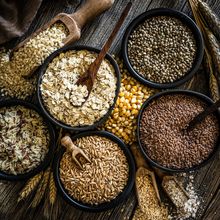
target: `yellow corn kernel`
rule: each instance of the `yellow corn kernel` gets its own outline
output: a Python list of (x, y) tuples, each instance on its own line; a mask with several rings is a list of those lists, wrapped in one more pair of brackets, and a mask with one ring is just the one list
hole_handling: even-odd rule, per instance
[(136, 97), (133, 97), (131, 100), (132, 105), (134, 103), (136, 103)]
[(121, 97), (125, 96), (124, 95), (124, 92), (120, 92), (119, 95)]
[(137, 115), (138, 114), (138, 110), (134, 109), (133, 109), (131, 113), (133, 115)]
[(115, 113), (119, 112), (119, 108), (115, 108), (114, 111)]

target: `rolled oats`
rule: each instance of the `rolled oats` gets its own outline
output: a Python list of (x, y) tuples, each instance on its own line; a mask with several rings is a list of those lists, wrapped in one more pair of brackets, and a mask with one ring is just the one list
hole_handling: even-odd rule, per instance
[(108, 111), (108, 110), (114, 101), (116, 88), (117, 79), (115, 75), (115, 70), (108, 60), (105, 59), (102, 63), (100, 67), (92, 90), (87, 101), (81, 106), (84, 101), (88, 93), (87, 86), (77, 86), (76, 83), (80, 76), (83, 75), (91, 63), (95, 60), (96, 56), (95, 52), (90, 52), (86, 50), (72, 50), (61, 54), (53, 59), (42, 78), (41, 91), (44, 104), (49, 112), (55, 119), (71, 126), (75, 126), (90, 125), (101, 119)]

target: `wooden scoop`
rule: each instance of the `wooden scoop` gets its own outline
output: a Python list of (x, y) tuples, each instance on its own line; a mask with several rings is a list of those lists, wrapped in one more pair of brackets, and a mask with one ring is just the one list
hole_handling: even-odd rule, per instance
[(83, 168), (83, 166), (77, 158), (77, 154), (78, 155), (82, 157), (88, 162), (90, 162), (90, 161), (89, 157), (85, 154), (83, 150), (76, 146), (72, 141), (69, 135), (64, 136), (61, 140), (61, 145), (65, 147), (66, 147), (66, 148), (71, 154), (73, 160), (82, 170)]
[(208, 107), (203, 111), (200, 113), (194, 118), (192, 119), (194, 120), (191, 120), (187, 128), (186, 129), (187, 131), (191, 131), (194, 127), (195, 128), (196, 125), (200, 123), (209, 115), (215, 112), (216, 111), (217, 111), (220, 106), (220, 98), (219, 100), (215, 102), (215, 103)]
[[(141, 153), (138, 149), (136, 145), (132, 145), (131, 148), (131, 150), (135, 159), (137, 168), (138, 168), (136, 172), (136, 177), (143, 174), (144, 173), (148, 173), (148, 174), (151, 178), (152, 182), (157, 198), (160, 204), (161, 202), (161, 200), (159, 192), (157, 185), (157, 184), (154, 172), (151, 171), (148, 165), (141, 154)], [(136, 187), (138, 202), (139, 200), (139, 196), (137, 188)], [(141, 206), (140, 202), (139, 205)]]
[(41, 32), (46, 29), (50, 27), (55, 23), (60, 21), (61, 22), (65, 25), (69, 32), (69, 34), (65, 40), (63, 41), (64, 45), (67, 45), (79, 39), (81, 35), (81, 31), (84, 25), (88, 22), (89, 22), (97, 16), (99, 15), (111, 7), (114, 2), (114, 0), (86, 0), (85, 4), (82, 5), (77, 11), (72, 14), (62, 13), (60, 13), (57, 15), (49, 22), (35, 32), (23, 41), (18, 44), (12, 51), (12, 57), (13, 55), (13, 51), (17, 50), (21, 47), (28, 41), (32, 38), (33, 38)]
[[(175, 184), (177, 189), (185, 198), (187, 200), (189, 199), (189, 195), (188, 194), (182, 186), (178, 180), (175, 176), (169, 176), (165, 173), (158, 169), (153, 167), (153, 171), (150, 170), (150, 167), (145, 160), (141, 154), (141, 153), (136, 145), (132, 145), (131, 148), (131, 150), (135, 159), (138, 169), (136, 175), (136, 176), (144, 172), (146, 173), (148, 172), (152, 179), (152, 181), (155, 191), (157, 195), (158, 201), (161, 202), (160, 196), (156, 181), (155, 174), (157, 175), (162, 183), (162, 186), (167, 195), (175, 206), (178, 207), (178, 205), (173, 197), (174, 196), (170, 194), (166, 187), (165, 187), (167, 182), (171, 180), (174, 181)], [(144, 169), (148, 171), (146, 171), (142, 170)], [(137, 196), (138, 198), (138, 194), (137, 192)]]
[(112, 44), (112, 43), (116, 36), (119, 30), (128, 14), (131, 8), (132, 4), (130, 1), (125, 8), (115, 27), (107, 41), (100, 52), (95, 60), (89, 67), (85, 74), (82, 75), (78, 80), (76, 84), (78, 85), (85, 86), (87, 87), (88, 93), (86, 97), (84, 102), (82, 102), (80, 106), (84, 105), (83, 104), (88, 98), (92, 90), (96, 76), (101, 64), (105, 57), (105, 56), (107, 53)]

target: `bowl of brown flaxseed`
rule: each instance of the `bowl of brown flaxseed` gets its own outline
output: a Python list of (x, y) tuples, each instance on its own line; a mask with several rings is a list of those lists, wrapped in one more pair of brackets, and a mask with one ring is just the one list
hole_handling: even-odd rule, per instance
[(159, 88), (163, 89), (176, 87), (189, 80), (198, 69), (202, 61), (204, 48), (202, 35), (199, 29), (193, 20), (182, 12), (166, 8), (158, 8), (143, 13), (133, 20), (128, 27), (124, 35), (122, 43), (122, 53), (124, 61), (129, 71), (136, 79), (145, 84), (155, 88)]
[(138, 117), (138, 123), (137, 136), (140, 148), (146, 160), (150, 162), (152, 165), (164, 170), (172, 172), (183, 172), (197, 169), (205, 165), (212, 160), (219, 148), (219, 134), (220, 132), (219, 113), (217, 112), (208, 116), (191, 130), (187, 131), (187, 127), (190, 121), (207, 107), (213, 103), (211, 99), (200, 93), (187, 90), (171, 90), (169, 91), (161, 92), (147, 99), (143, 105)]

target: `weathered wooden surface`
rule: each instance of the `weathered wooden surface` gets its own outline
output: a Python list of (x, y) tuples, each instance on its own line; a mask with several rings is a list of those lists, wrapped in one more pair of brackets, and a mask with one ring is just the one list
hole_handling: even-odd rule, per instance
[[(209, 164), (195, 173), (196, 188), (203, 199), (197, 219), (214, 220), (220, 220), (220, 213), (219, 209), (220, 203), (220, 154), (218, 153), (213, 161)], [(0, 219), (4, 220), (17, 219), (45, 219), (43, 212), (43, 202), (36, 210), (27, 210), (28, 202), (17, 205), (17, 195), (24, 182), (18, 183), (0, 182)], [(87, 25), (83, 31), (81, 39), (75, 44), (84, 44), (100, 48), (103, 44), (109, 35), (122, 10), (128, 1), (126, 0), (115, 0), (114, 6), (104, 14), (99, 17), (93, 22)], [(56, 206), (59, 206), (58, 214), (54, 215), (53, 219), (70, 219), (74, 220), (78, 219), (83, 220), (95, 219), (99, 220), (104, 219), (118, 220), (131, 219), (133, 211), (136, 205), (136, 201), (134, 191), (131, 196), (122, 204), (113, 210), (101, 213), (88, 213), (80, 211), (72, 207), (60, 198), (58, 200)], [(155, 1), (151, 0), (135, 0), (133, 3), (133, 7), (119, 35), (113, 45), (110, 52), (116, 54), (120, 54), (120, 46), (123, 33), (126, 27), (132, 19), (146, 10), (159, 7), (170, 7), (184, 12), (191, 15), (189, 7), (185, 0), (159, 0)], [(30, 29), (26, 35), (27, 36), (59, 12), (73, 12), (80, 4), (80, 0), (51, 0), (49, 1), (45, 0), (42, 5)], [(182, 88), (191, 89), (202, 92), (208, 95), (208, 81), (206, 75), (201, 67), (199, 71), (191, 81), (185, 84)], [(219, 0), (208, 0), (210, 6), (214, 9), (216, 13), (220, 15)], [(10, 46), (19, 42), (22, 38), (10, 42)]]

